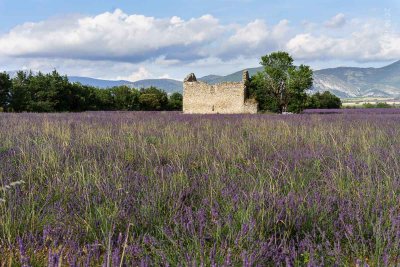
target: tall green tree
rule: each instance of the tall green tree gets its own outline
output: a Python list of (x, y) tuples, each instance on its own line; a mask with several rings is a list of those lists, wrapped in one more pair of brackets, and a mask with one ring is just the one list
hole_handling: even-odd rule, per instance
[(96, 104), (98, 110), (108, 111), (115, 110), (115, 103), (113, 94), (111, 90), (112, 89), (105, 89), (101, 90), (97, 90), (95, 91), (97, 103)]
[(139, 105), (139, 91), (135, 89), (131, 88), (127, 86), (119, 86), (111, 88), (111, 92), (113, 96), (114, 100), (115, 109), (118, 110), (137, 110)]
[(50, 85), (50, 80), (51, 78), (49, 74), (44, 74), (40, 72), (37, 75), (31, 76), (29, 78), (28, 90), (30, 95), (28, 106), (28, 111), (39, 112), (54, 112), (56, 103), (56, 92), (55, 88)]
[(168, 109), (171, 110), (177, 111), (182, 110), (183, 102), (183, 97), (181, 93), (177, 93), (177, 92), (171, 95), (168, 100)]
[(305, 107), (307, 99), (306, 91), (311, 88), (313, 81), (313, 72), (309, 66), (301, 65), (297, 68), (293, 63), (293, 59), (287, 52), (275, 52), (268, 55), (262, 56), (260, 64), (265, 67), (263, 71), (256, 74), (252, 79), (250, 84), (251, 92), (257, 98), (261, 110), (267, 110), (280, 113), (285, 112), (301, 112)]
[(166, 92), (155, 87), (149, 87), (151, 88), (141, 89), (140, 94), (139, 101), (141, 110), (153, 111), (162, 110), (166, 110), (168, 107), (168, 97), (166, 93)]
[(326, 91), (321, 94), (322, 93), (318, 92), (308, 97), (307, 104), (307, 108), (312, 109), (329, 109), (340, 108), (342, 105), (341, 99), (328, 91)]
[(48, 90), (49, 92), (47, 96), (47, 100), (53, 102), (53, 106), (54, 110), (59, 111), (70, 111), (71, 107), (70, 99), (71, 95), (70, 87), (70, 83), (66, 75), (60, 75), (55, 69), (53, 72), (47, 75), (48, 83), (49, 85)]
[(16, 112), (29, 111), (30, 111), (29, 106), (31, 99), (31, 94), (29, 90), (29, 84), (32, 76), (32, 72), (18, 71), (16, 77), (12, 79), (12, 83), (13, 83), (10, 93), (10, 109)]
[(9, 105), (10, 97), (10, 93), (12, 86), (12, 80), (11, 80), (9, 75), (5, 72), (1, 73), (0, 74), (0, 109), (4, 111), (7, 111)]

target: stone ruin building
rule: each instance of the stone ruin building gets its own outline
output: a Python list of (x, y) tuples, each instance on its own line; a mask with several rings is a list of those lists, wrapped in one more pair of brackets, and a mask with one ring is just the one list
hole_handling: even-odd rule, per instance
[(183, 112), (189, 114), (256, 114), (258, 110), (258, 104), (256, 100), (249, 98), (247, 85), (249, 80), (249, 73), (245, 70), (243, 73), (243, 78), (241, 82), (225, 82), (213, 85), (208, 84), (197, 80), (194, 74), (190, 74), (185, 78), (183, 86)]

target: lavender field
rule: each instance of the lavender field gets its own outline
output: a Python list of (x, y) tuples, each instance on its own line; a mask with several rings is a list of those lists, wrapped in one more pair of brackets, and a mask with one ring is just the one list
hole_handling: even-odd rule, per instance
[(176, 113), (135, 113), (27, 114), (0, 114), (0, 266), (308, 266), (392, 266), (400, 263), (400, 110), (387, 109), (377, 112), (373, 110), (342, 110), (329, 115), (319, 111), (309, 111), (302, 115), (219, 115), (201, 116)]

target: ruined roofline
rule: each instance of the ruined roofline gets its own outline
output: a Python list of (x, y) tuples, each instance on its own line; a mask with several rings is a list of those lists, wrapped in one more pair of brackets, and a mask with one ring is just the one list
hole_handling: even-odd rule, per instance
[(233, 85), (238, 86), (245, 85), (245, 83), (243, 82), (223, 82), (212, 84), (202, 81), (194, 81), (190, 82), (184, 82), (184, 84), (187, 83), (191, 83), (202, 84), (210, 86), (214, 86), (215, 87), (223, 85)]
[(197, 79), (194, 73), (189, 74), (184, 80), (184, 83), (196, 83), (203, 84), (211, 86), (228, 85), (245, 85), (248, 80), (249, 82), (249, 72), (246, 70), (244, 70), (242, 76), (242, 81), (238, 82), (231, 82), (225, 81), (218, 83), (212, 84), (202, 81), (197, 80)]

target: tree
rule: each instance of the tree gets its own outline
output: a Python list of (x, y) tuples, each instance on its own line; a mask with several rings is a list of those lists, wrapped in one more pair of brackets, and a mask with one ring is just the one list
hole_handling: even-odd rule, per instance
[(112, 89), (105, 89), (101, 90), (99, 89), (95, 91), (97, 103), (96, 104), (98, 110), (109, 111), (111, 110), (115, 110), (115, 104), (113, 94), (111, 90)]
[(29, 76), (28, 90), (30, 95), (28, 106), (28, 111), (39, 112), (52, 112), (56, 111), (57, 97), (57, 93), (58, 87), (53, 80), (57, 79), (58, 73), (54, 71), (52, 74), (44, 74), (40, 72), (36, 75)]
[(138, 90), (129, 88), (128, 86), (118, 86), (111, 88), (112, 96), (113, 94), (115, 107), (118, 110), (134, 110), (138, 109), (139, 99), (139, 94)]
[(170, 110), (174, 110), (179, 111), (177, 110), (182, 110), (183, 101), (183, 97), (182, 94), (178, 93), (174, 93), (169, 97), (168, 104), (168, 109)]
[(298, 67), (294, 66), (292, 57), (287, 52), (274, 52), (261, 58), (260, 64), (264, 66), (264, 70), (258, 73), (252, 78), (250, 83), (251, 91), (258, 101), (261, 110), (267, 110), (280, 113), (289, 111), (298, 113), (305, 108), (307, 98), (306, 91), (313, 85), (313, 73), (309, 66), (301, 65)]
[(160, 110), (166, 110), (168, 106), (168, 98), (167, 94), (163, 91), (155, 87), (151, 87), (146, 89), (141, 89), (140, 94), (139, 101), (141, 110), (153, 111)]
[(46, 89), (49, 91), (47, 97), (47, 101), (53, 102), (52, 103), (53, 108), (57, 111), (69, 111), (71, 108), (71, 85), (69, 81), (67, 76), (63, 76), (59, 74), (55, 69), (51, 74), (45, 75), (48, 80), (49, 87)]
[(140, 104), (139, 100), (140, 96), (140, 91), (134, 88), (132, 88), (131, 91), (131, 96), (132, 94), (129, 110), (133, 111), (137, 111), (140, 110)]
[(361, 106), (364, 108), (393, 108), (393, 106), (385, 102), (379, 102), (375, 104), (371, 103), (365, 103)]
[(340, 108), (342, 104), (340, 98), (329, 92), (330, 91), (326, 91), (321, 94), (320, 92), (315, 93), (315, 94), (308, 97), (307, 104), (307, 108), (312, 109), (331, 109)]
[(32, 74), (31, 72), (28, 73), (24, 71), (19, 71), (14, 79), (12, 80), (13, 84), (10, 93), (10, 109), (17, 112), (27, 111), (31, 111), (29, 109), (29, 104), (31, 99), (31, 95), (29, 89), (29, 85)]
[(380, 102), (376, 104), (376, 108), (393, 108), (393, 106), (385, 102)]
[(12, 80), (11, 80), (9, 75), (5, 72), (4, 73), (0, 73), (0, 109), (4, 110), (2, 111), (7, 111), (9, 105), (10, 97), (10, 93), (12, 85)]

